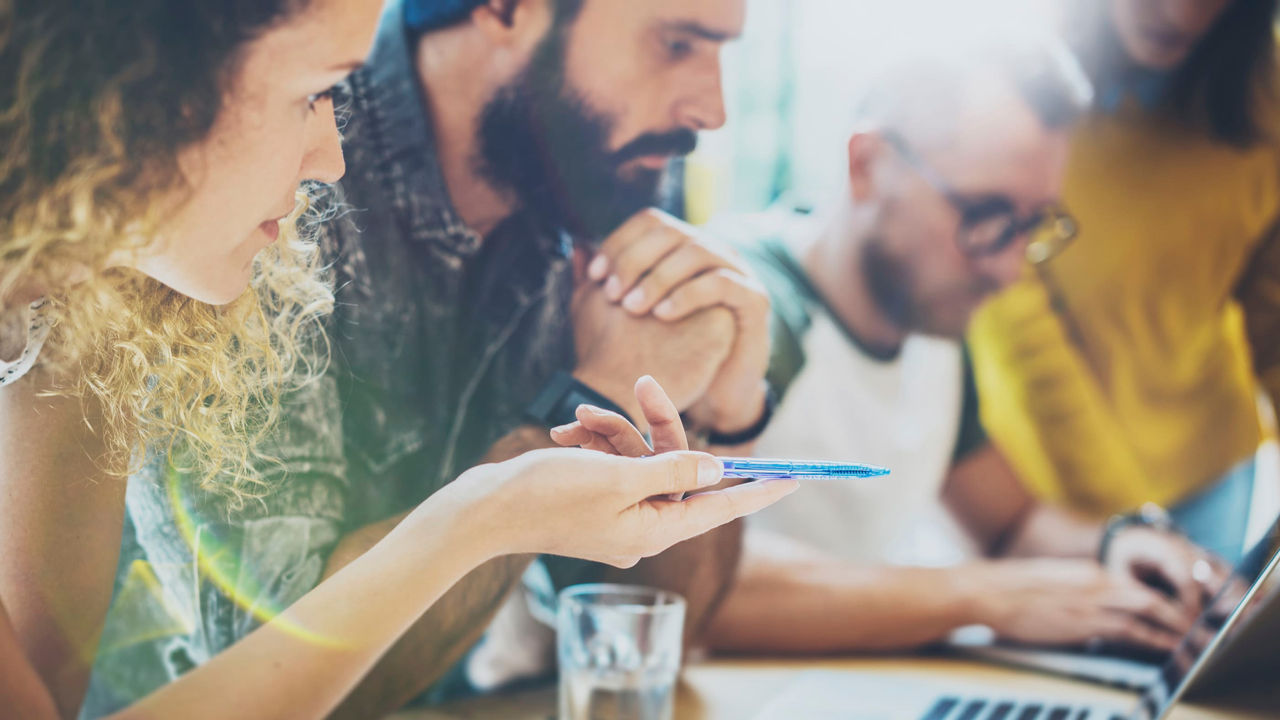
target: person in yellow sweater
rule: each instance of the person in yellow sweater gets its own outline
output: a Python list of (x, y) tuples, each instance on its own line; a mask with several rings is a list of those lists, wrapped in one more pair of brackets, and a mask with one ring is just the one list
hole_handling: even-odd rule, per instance
[(1271, 96), (1274, 85), (1276, 0), (1061, 0), (1070, 37), (1098, 88), (1094, 109), (1074, 130), (1063, 201), (1078, 220), (1081, 232), (1072, 246), (1042, 263), (1032, 257), (1024, 279), (980, 310), (969, 331), (985, 427), (1034, 493), (1099, 516), (1128, 512), (1150, 501), (1172, 508), (1173, 518), (1200, 543), (1228, 558), (1239, 555), (1253, 484), (1253, 459), (1264, 432), (1257, 405), (1261, 388), (1280, 398), (1280, 371), (1250, 357), (1250, 329), (1261, 361), (1280, 302), (1280, 261), (1254, 260), (1275, 233), (1280, 205), (1280, 159)]

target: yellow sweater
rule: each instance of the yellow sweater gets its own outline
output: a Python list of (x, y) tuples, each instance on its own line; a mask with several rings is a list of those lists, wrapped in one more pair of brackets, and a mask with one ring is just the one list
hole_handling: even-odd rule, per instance
[[(1204, 487), (1255, 451), (1262, 433), (1256, 407), (1257, 390), (1240, 307), (1232, 294), (1257, 245), (1269, 232), (1280, 209), (1280, 158), (1274, 146), (1240, 151), (1156, 119), (1132, 107), (1115, 114), (1093, 114), (1075, 131), (1064, 191), (1065, 203), (1081, 223), (1077, 241), (1044, 267), (1047, 283), (1034, 273), (993, 300), (976, 316), (970, 335), (984, 424), (1034, 493), (1098, 515), (1129, 510), (1148, 500), (1170, 505)], [(1270, 310), (1280, 307), (1280, 296), (1271, 291)]]

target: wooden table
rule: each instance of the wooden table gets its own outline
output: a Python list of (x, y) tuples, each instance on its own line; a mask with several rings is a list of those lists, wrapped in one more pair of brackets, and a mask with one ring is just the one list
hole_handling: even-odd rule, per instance
[[(841, 673), (882, 675), (953, 686), (961, 683), (977, 694), (1033, 696), (1084, 703), (1098, 703), (1127, 708), (1133, 704), (1135, 695), (1096, 685), (960, 659), (923, 657), (915, 658), (871, 658), (816, 660), (718, 660), (690, 665), (683, 674), (677, 697), (675, 720), (749, 720), (805, 671), (821, 670)], [(481, 698), (431, 710), (400, 713), (396, 720), (553, 720), (557, 709), (554, 686), (512, 695)], [(1258, 697), (1236, 697), (1207, 706), (1181, 703), (1169, 720), (1273, 720), (1280, 717), (1280, 687), (1258, 693)]]

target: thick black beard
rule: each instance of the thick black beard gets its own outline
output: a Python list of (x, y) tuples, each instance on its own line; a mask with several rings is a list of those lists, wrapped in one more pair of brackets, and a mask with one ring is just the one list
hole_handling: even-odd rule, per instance
[(614, 154), (607, 147), (614, 123), (604, 114), (595, 111), (567, 85), (565, 69), (566, 31), (552, 28), (526, 67), (514, 81), (501, 88), (482, 110), (478, 129), (479, 147), (474, 163), (478, 174), (497, 189), (513, 194), (520, 206), (548, 229), (563, 229), (580, 238), (601, 241), (635, 213), (656, 203), (662, 172), (639, 169), (625, 178), (619, 174), (619, 166), (627, 160), (651, 152), (681, 154), (691, 152), (697, 136), (685, 129), (661, 136), (646, 135)]

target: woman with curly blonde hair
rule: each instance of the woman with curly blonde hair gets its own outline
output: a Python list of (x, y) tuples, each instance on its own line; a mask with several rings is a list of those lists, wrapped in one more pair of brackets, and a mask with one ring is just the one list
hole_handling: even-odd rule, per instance
[[(344, 168), (329, 89), (362, 60), (371, 40), (381, 2), (373, 0), (0, 0), (0, 494), (0, 708), (21, 718), (75, 717), (108, 606), (120, 543), (126, 476), (148, 449), (157, 449), (201, 479), (200, 488), (238, 500), (262, 493), (258, 445), (275, 422), (281, 395), (312, 380), (322, 365), (320, 319), (333, 303), (311, 244), (297, 231), (309, 209), (299, 184), (337, 181)], [(319, 716), (331, 710), (403, 631), (466, 572), (494, 556), (521, 552), (561, 554), (624, 565), (762, 507), (794, 489), (793, 483), (763, 483), (672, 499), (719, 482), (722, 467), (709, 456), (684, 452), (637, 460), (578, 450), (548, 450), (472, 470), (422, 504), (383, 541), (232, 648), (119, 715), (124, 716), (242, 717)], [(686, 449), (676, 413), (659, 388), (647, 379), (636, 387), (660, 450)], [(608, 450), (607, 441), (582, 437), (582, 443)]]

